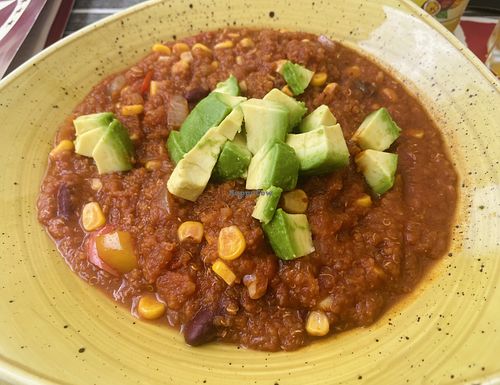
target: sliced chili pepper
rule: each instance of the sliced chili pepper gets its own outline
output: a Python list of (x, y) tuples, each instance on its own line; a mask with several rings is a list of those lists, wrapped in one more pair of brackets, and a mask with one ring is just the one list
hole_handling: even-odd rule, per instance
[(142, 84), (141, 91), (142, 94), (146, 93), (150, 88), (150, 84), (154, 74), (153, 70), (149, 70), (146, 74)]

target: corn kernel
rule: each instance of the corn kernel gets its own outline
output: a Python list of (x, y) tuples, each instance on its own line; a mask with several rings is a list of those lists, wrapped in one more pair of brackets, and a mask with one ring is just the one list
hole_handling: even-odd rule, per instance
[(146, 295), (141, 297), (138, 303), (137, 307), (137, 311), (140, 317), (148, 320), (152, 320), (160, 318), (165, 312), (166, 308), (164, 304), (160, 302), (155, 298), (150, 295)]
[(227, 35), (232, 38), (237, 38), (241, 35), (238, 33), (230, 32), (232, 33), (228, 33)]
[(338, 84), (336, 83), (328, 83), (323, 90), (323, 93), (329, 94), (329, 95), (333, 94), (338, 86)]
[(316, 86), (321, 86), (326, 83), (327, 78), (327, 74), (324, 72), (320, 72), (314, 74), (311, 80), (311, 85)]
[(157, 94), (158, 90), (158, 81), (151, 81), (150, 84), (150, 95), (154, 96), (155, 95)]
[(95, 202), (90, 202), (83, 207), (82, 214), (81, 218), (83, 227), (87, 231), (92, 231), (97, 229), (103, 226), (106, 222), (105, 218), (99, 203)]
[(131, 105), (123, 106), (121, 110), (122, 115), (128, 116), (132, 116), (141, 114), (144, 110), (144, 106), (139, 104), (135, 105)]
[(290, 89), (288, 85), (285, 85), (281, 90), (282, 92), (291, 97), (293, 97), (294, 96), (292, 91)]
[(161, 168), (161, 161), (157, 160), (151, 160), (146, 162), (145, 167), (146, 169), (151, 171), (153, 170), (157, 170)]
[(223, 261), (219, 260), (217, 260), (212, 266), (212, 270), (229, 285), (232, 285), (236, 279), (235, 275)]
[(372, 205), (372, 201), (371, 197), (367, 194), (363, 194), (362, 196), (355, 201), (356, 205), (363, 207), (369, 207)]
[(163, 44), (157, 43), (153, 45), (152, 50), (153, 52), (157, 52), (166, 55), (170, 55), (171, 53), (171, 49), (167, 46)]
[(185, 51), (187, 52), (182, 52), (180, 55), (181, 60), (185, 61), (189, 63), (193, 61), (193, 56), (191, 52), (189, 51)]
[(239, 43), (241, 46), (245, 48), (254, 47), (254, 41), (250, 38), (246, 37), (246, 38), (241, 39)]
[(54, 157), (55, 156), (66, 151), (71, 151), (74, 149), (74, 145), (72, 141), (68, 140), (62, 140), (50, 151), (50, 156)]
[(203, 44), (199, 43), (196, 43), (196, 45), (195, 43), (191, 49), (193, 53), (195, 51), (200, 51), (208, 53), (212, 53), (212, 50)]
[(409, 136), (419, 139), (423, 138), (425, 134), (423, 130), (413, 129), (408, 129), (406, 133)]
[(316, 336), (323, 336), (329, 333), (329, 321), (326, 315), (323, 311), (319, 310), (315, 310), (310, 312), (306, 322), (306, 330), (309, 335)]
[(212, 61), (211, 66), (215, 71), (219, 66), (220, 63), (217, 61)]
[(192, 221), (187, 221), (182, 223), (179, 227), (177, 233), (180, 242), (184, 241), (188, 239), (196, 243), (200, 243), (202, 241), (204, 233), (204, 228), (202, 222)]
[(237, 56), (236, 58), (236, 62), (238, 65), (242, 65), (244, 62), (242, 56)]
[(343, 72), (345, 76), (356, 78), (360, 76), (361, 72), (360, 66), (354, 65), (345, 69)]
[(218, 43), (213, 47), (216, 49), (222, 49), (231, 48), (235, 45), (234, 44), (231, 40), (226, 40), (226, 41)]
[(92, 178), (90, 183), (91, 185), (92, 190), (97, 191), (99, 191), (103, 186), (101, 180), (98, 178)]
[(174, 75), (178, 75), (182, 73), (184, 73), (188, 71), (190, 66), (190, 63), (184, 60), (180, 60), (172, 65), (172, 72)]
[(185, 43), (180, 42), (173, 45), (172, 49), (175, 54), (179, 55), (184, 52), (186, 52), (190, 50), (189, 46)]
[(308, 204), (308, 199), (307, 195), (302, 189), (296, 189), (291, 191), (284, 193), (282, 199), (282, 206), (284, 210), (288, 213), (297, 214), (302, 214), (306, 212)]
[(246, 247), (246, 242), (244, 236), (240, 230), (237, 226), (232, 225), (232, 226), (222, 228), (219, 234), (218, 241), (218, 253), (219, 257), (225, 260), (233, 260), (239, 257), (244, 251)]

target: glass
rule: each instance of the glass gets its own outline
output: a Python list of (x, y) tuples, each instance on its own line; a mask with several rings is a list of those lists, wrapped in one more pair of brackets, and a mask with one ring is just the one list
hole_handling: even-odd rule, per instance
[(470, 0), (412, 0), (418, 5), (434, 17), (448, 29), (453, 32), (459, 24), (461, 16), (462, 16)]

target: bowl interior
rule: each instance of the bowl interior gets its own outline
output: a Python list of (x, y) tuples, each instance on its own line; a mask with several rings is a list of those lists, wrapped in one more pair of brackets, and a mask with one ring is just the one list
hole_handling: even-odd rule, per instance
[[(362, 0), (316, 1), (298, 6), (286, 1), (200, 1), (192, 4), (178, 0), (147, 2), (75, 34), (39, 55), (0, 83), (0, 151), (3, 167), (0, 189), (1, 234), (0, 309), (0, 379), (14, 383), (108, 384), (113, 383), (231, 384), (240, 383), (271, 384), (352, 384), (365, 380), (371, 384), (406, 383), (438, 384), (488, 380), (500, 384), (500, 363), (495, 352), (500, 346), (498, 325), (500, 296), (497, 286), (500, 276), (498, 233), (500, 198), (499, 152), (500, 86), (490, 73), (443, 28), (409, 2), (390, 0)], [(118, 307), (95, 289), (76, 277), (67, 266), (36, 219), (36, 198), (56, 129), (100, 79), (134, 63), (147, 53), (154, 42), (185, 36), (204, 30), (229, 26), (273, 27), (312, 32), (334, 38), (372, 57), (381, 65), (393, 71), (426, 106), (444, 134), (462, 186), (450, 254), (442, 259), (411, 295), (396, 306), (371, 327), (348, 332), (292, 353), (263, 353), (217, 344), (194, 349), (185, 345), (181, 335), (166, 327), (136, 321), (125, 309)]]

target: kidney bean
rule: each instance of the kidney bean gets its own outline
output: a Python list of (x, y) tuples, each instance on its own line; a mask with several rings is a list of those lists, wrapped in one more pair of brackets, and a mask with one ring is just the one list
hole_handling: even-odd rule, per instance
[(200, 87), (196, 87), (189, 90), (187, 90), (184, 96), (189, 103), (195, 103), (197, 102), (208, 95), (210, 91), (204, 88)]
[(215, 339), (216, 333), (215, 327), (213, 321), (215, 315), (213, 311), (205, 309), (201, 309), (188, 323), (184, 325), (183, 333), (184, 333), (185, 342), (190, 345), (194, 346), (198, 346), (209, 342)]
[(57, 216), (62, 218), (67, 221), (70, 217), (73, 208), (72, 207), (71, 194), (67, 185), (65, 184), (61, 184), (58, 190), (57, 197)]

